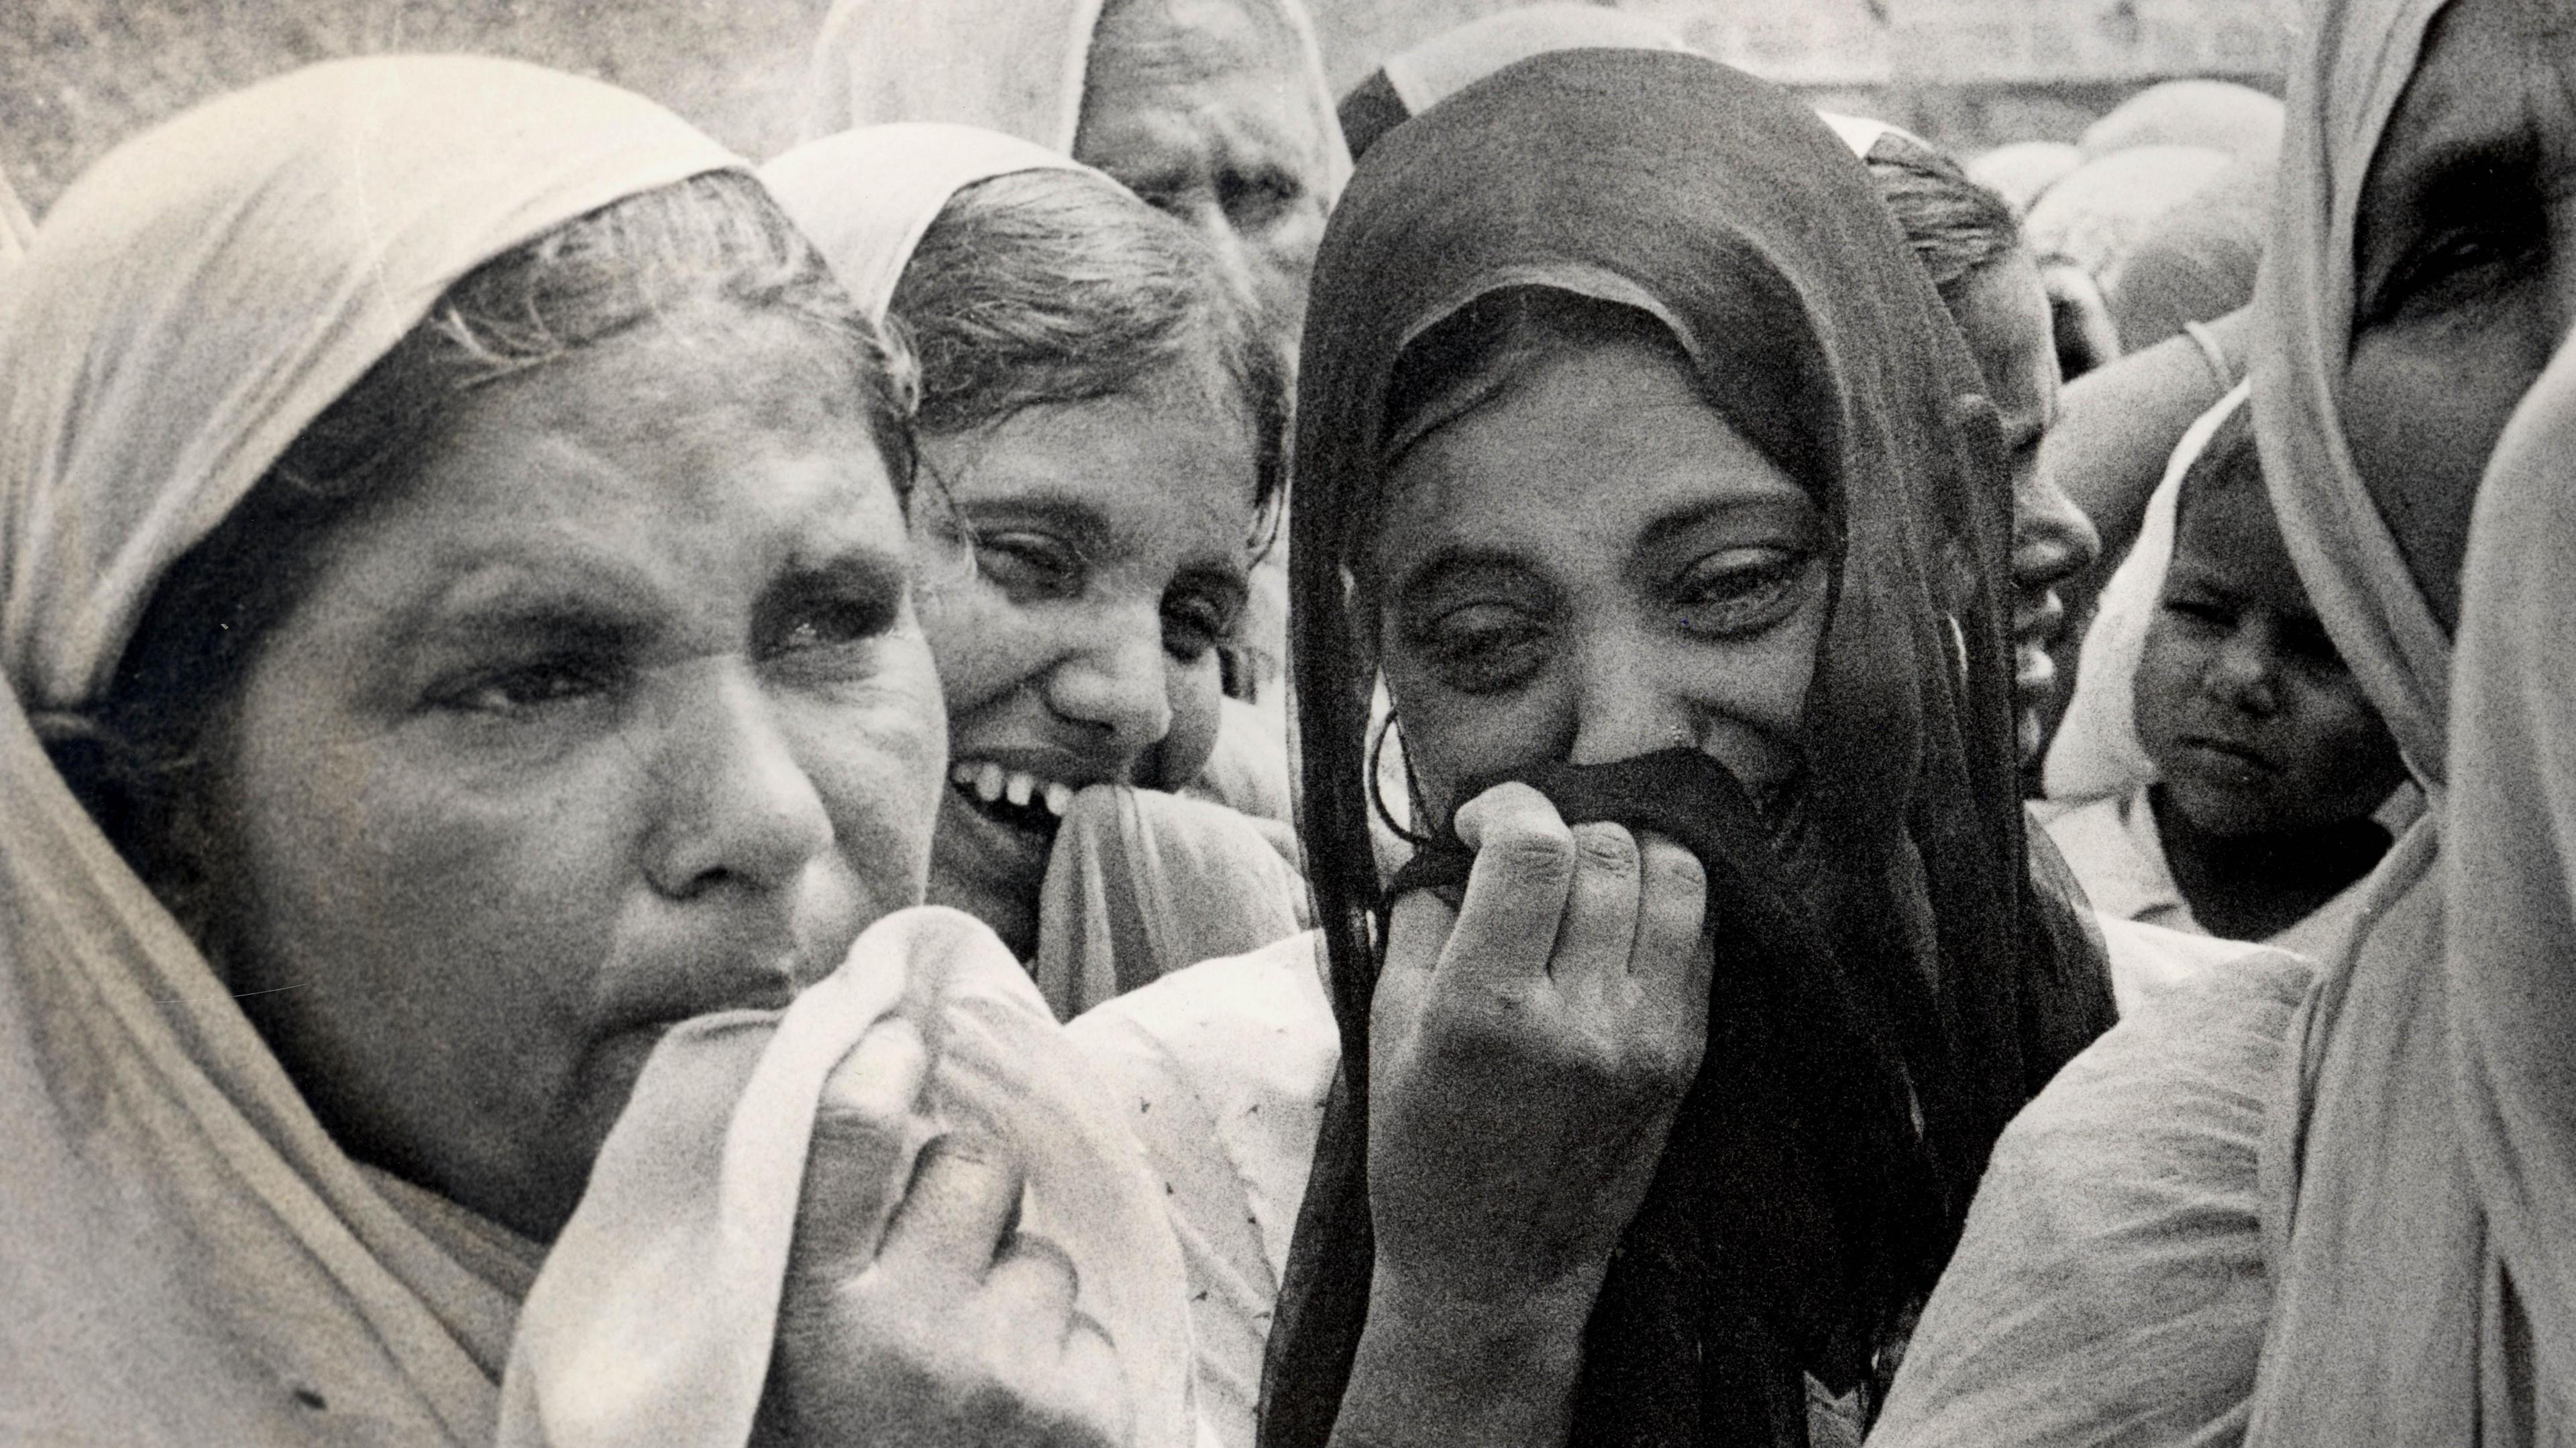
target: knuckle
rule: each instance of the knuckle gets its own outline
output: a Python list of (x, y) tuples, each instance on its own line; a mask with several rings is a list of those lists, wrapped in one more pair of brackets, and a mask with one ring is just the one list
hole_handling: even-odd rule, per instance
[(1624, 876), (1635, 876), (1640, 870), (1640, 853), (1635, 838), (1627, 829), (1617, 824), (1603, 822), (1573, 827), (1572, 839), (1584, 865), (1598, 872)]
[(1642, 867), (1649, 881), (1661, 892), (1704, 894), (1706, 881), (1705, 867), (1697, 857), (1678, 844), (1656, 837), (1649, 837), (1641, 847)]
[(1491, 831), (1480, 856), (1493, 859), (1498, 868), (1516, 877), (1551, 881), (1569, 878), (1574, 868), (1574, 848), (1571, 836), (1563, 831), (1513, 828)]

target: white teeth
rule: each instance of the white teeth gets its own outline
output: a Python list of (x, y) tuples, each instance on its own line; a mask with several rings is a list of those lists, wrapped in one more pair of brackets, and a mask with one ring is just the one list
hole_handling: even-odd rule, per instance
[(1012, 805), (1024, 807), (1040, 804), (1059, 819), (1068, 812), (1077, 791), (1069, 785), (1043, 780), (1026, 772), (1006, 769), (994, 761), (969, 761), (953, 763), (949, 776), (959, 786), (972, 789), (987, 805), (1007, 798)]

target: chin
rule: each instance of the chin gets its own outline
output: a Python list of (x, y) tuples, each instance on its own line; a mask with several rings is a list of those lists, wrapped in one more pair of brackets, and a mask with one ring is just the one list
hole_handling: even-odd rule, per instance
[(934, 863), (923, 902), (958, 909), (985, 923), (1015, 955), (1025, 961), (1035, 955), (1039, 931), (1036, 886), (1025, 892), (999, 890), (987, 882), (941, 870)]

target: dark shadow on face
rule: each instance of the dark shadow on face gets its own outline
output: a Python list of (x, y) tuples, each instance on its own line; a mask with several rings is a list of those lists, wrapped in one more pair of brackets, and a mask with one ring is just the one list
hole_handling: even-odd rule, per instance
[(2576, 108), (2560, 69), (2576, 60), (2527, 32), (2516, 0), (2455, 0), (2431, 27), (2422, 58), (2374, 158), (2364, 190), (2355, 257), (2355, 318), (2341, 411), (2354, 462), (2434, 613), (2446, 628), (2456, 626), (2461, 563), (2478, 480), (2507, 418), (2546, 364), (2576, 309)]

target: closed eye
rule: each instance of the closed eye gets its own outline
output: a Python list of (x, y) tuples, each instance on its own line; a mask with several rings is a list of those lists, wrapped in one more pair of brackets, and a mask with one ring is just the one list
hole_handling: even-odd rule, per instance
[(1770, 628), (1795, 611), (1820, 579), (1819, 559), (1804, 550), (1768, 546), (1728, 549), (1700, 559), (1687, 570), (1677, 585), (1677, 606), (1684, 629), (1704, 637), (1733, 638)]
[(1490, 694), (1510, 689), (1534, 675), (1546, 659), (1549, 633), (1544, 619), (1513, 603), (1499, 600), (1470, 602), (1445, 611), (1406, 632), (1407, 640), (1444, 685), (1463, 694)]
[(427, 704), (435, 709), (456, 714), (497, 718), (525, 718), (561, 705), (590, 699), (611, 690), (621, 672), (609, 660), (586, 654), (568, 652), (464, 672), (436, 682), (427, 693)]

